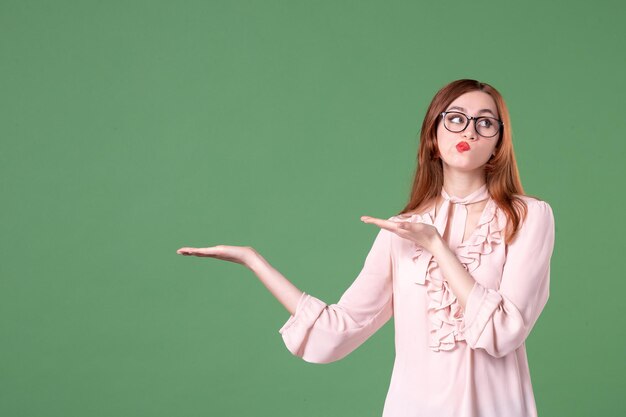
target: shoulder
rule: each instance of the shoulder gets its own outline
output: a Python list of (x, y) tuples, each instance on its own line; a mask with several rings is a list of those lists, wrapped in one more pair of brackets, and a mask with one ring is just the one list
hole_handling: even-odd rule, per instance
[(516, 195), (526, 204), (526, 214), (521, 223), (514, 238), (510, 243), (510, 248), (517, 248), (516, 251), (520, 251), (537, 254), (537, 256), (542, 253), (551, 253), (555, 239), (555, 223), (554, 216), (551, 205), (547, 201), (531, 196)]
[(529, 209), (538, 210), (542, 210), (540, 209), (546, 210), (551, 208), (550, 204), (546, 201), (539, 198), (535, 196), (528, 195), (514, 194), (514, 196), (524, 202)]
[(530, 223), (541, 224), (548, 226), (554, 223), (554, 214), (551, 205), (546, 201), (534, 196), (516, 194), (515, 197), (524, 202), (527, 208), (524, 224)]

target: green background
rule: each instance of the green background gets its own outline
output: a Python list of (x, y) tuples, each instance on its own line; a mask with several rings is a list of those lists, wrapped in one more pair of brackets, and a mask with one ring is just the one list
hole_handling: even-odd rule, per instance
[(399, 212), (408, 198), (422, 117), (435, 92), (453, 79), (475, 78), (499, 88), (511, 110), (515, 149), (525, 190), (551, 203), (556, 218), (556, 243), (552, 264), (550, 300), (526, 343), (539, 416), (625, 416), (624, 247), (624, 173), (625, 5), (617, 1), (491, 2), (253, 1), (0, 1), (1, 278), (0, 283), (0, 416), (381, 416), (393, 361), (393, 321), (344, 360), (326, 365), (309, 364), (287, 352), (278, 330), (290, 316), (249, 270), (239, 265), (208, 258), (187, 258), (174, 253), (181, 246), (251, 245), (298, 287), (329, 303), (336, 302), (360, 271), (377, 229), (358, 220), (361, 215), (388, 217)]

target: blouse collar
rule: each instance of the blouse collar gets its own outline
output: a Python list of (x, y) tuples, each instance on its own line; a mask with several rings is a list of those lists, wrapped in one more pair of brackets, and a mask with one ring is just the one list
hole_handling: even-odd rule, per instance
[(441, 194), (444, 199), (448, 200), (452, 203), (458, 204), (462, 204), (466, 205), (482, 201), (489, 198), (489, 194), (486, 183), (479, 188), (465, 197), (458, 197), (447, 193), (442, 185)]

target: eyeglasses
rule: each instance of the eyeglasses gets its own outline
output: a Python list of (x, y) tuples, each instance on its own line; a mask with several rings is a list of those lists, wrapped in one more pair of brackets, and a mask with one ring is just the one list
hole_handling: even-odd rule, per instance
[(445, 111), (440, 114), (443, 118), (445, 128), (450, 131), (456, 133), (464, 131), (467, 127), (472, 119), (474, 120), (474, 126), (478, 134), (484, 137), (492, 137), (496, 135), (504, 125), (500, 120), (490, 117), (470, 117), (461, 112), (455, 111)]

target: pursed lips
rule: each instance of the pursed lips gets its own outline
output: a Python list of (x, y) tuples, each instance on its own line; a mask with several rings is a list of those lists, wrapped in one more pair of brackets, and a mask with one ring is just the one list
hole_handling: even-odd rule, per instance
[(460, 141), (456, 146), (457, 150), (460, 152), (464, 152), (470, 150), (470, 145), (466, 142), (464, 141)]

